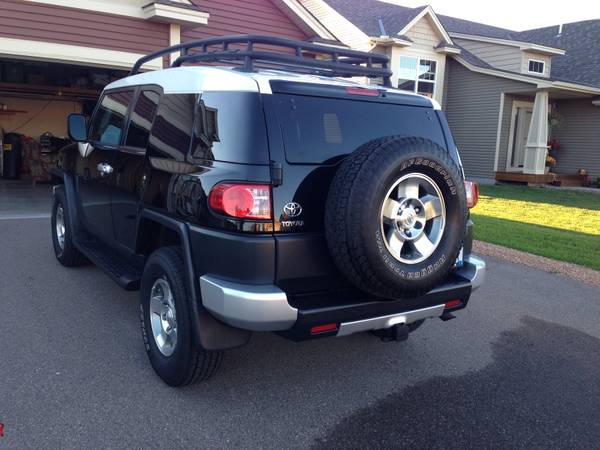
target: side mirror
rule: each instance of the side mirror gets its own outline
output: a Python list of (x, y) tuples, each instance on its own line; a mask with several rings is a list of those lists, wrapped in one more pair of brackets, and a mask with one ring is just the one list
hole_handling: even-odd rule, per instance
[(68, 116), (68, 133), (71, 140), (78, 142), (87, 142), (87, 128), (85, 116), (82, 114), (77, 114), (73, 113)]

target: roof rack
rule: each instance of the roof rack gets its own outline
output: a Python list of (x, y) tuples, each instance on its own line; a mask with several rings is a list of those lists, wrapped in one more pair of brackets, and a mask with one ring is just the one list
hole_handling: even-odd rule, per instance
[[(349, 77), (362, 76), (370, 78), (383, 78), (384, 86), (391, 86), (390, 79), (392, 72), (388, 67), (389, 57), (380, 54), (363, 52), (284, 38), (255, 35), (237, 35), (233, 36), (217, 37), (193, 41), (169, 47), (147, 55), (137, 60), (130, 72), (130, 76), (139, 73), (141, 66), (154, 59), (177, 52), (182, 52), (180, 56), (172, 63), (170, 67), (178, 67), (185, 63), (210, 62), (225, 62), (236, 65), (241, 65), (240, 69), (247, 72), (254, 72), (256, 67), (274, 68), (303, 73), (308, 73), (334, 77)], [(256, 43), (261, 48), (255, 49)], [(319, 60), (313, 55), (319, 55)], [(287, 49), (287, 53), (280, 52)]]

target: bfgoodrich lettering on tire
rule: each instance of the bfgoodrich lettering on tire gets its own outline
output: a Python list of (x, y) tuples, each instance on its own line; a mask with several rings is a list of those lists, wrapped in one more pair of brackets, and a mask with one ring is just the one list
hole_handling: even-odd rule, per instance
[(410, 297), (423, 294), (444, 280), (458, 253), (465, 233), (467, 211), (463, 180), (460, 170), (445, 150), (429, 140), (409, 137), (387, 137), (372, 141), (360, 147), (342, 163), (334, 178), (328, 194), (325, 213), (327, 242), (333, 259), (340, 271), (356, 286), (374, 295), (390, 298)]
[(143, 272), (140, 294), (141, 327), (147, 353), (152, 366), (159, 377), (166, 383), (172, 386), (182, 386), (210, 378), (219, 368), (222, 360), (223, 352), (210, 352), (196, 346), (192, 334), (190, 299), (187, 293), (185, 276), (186, 272), (180, 249), (176, 247), (166, 247), (156, 250), (149, 258)]

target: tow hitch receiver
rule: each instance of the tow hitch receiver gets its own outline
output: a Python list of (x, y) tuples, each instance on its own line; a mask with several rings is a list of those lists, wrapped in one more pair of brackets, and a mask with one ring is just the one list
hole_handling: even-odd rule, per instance
[(388, 328), (378, 330), (374, 330), (373, 333), (377, 336), (384, 342), (400, 341), (404, 341), (408, 339), (409, 334), (409, 330), (407, 324), (401, 323)]

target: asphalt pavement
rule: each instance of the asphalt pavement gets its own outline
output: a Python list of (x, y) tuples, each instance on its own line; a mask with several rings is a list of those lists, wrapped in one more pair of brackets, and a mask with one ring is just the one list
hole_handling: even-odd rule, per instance
[(208, 382), (183, 389), (168, 388), (154, 374), (146, 358), (139, 329), (137, 293), (124, 292), (93, 266), (71, 269), (60, 266), (53, 257), (48, 218), (0, 217), (0, 421), (4, 431), (0, 447), (33, 448), (313, 448), (599, 448), (600, 436), (600, 290), (563, 277), (488, 258), (488, 277), (484, 286), (474, 294), (468, 308), (451, 321), (429, 320), (404, 343), (383, 343), (369, 333), (295, 344), (273, 334), (255, 334), (247, 347), (227, 352), (221, 372)]

